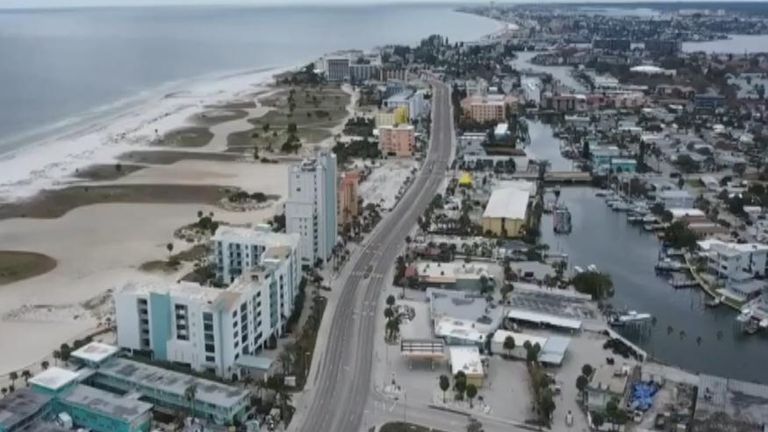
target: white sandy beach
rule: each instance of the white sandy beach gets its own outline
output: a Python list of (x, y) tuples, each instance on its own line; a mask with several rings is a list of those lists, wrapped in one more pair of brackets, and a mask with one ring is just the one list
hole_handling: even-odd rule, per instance
[(61, 134), (23, 148), (18, 154), (6, 155), (0, 162), (0, 202), (31, 196), (43, 189), (61, 186), (61, 179), (66, 178), (77, 169), (96, 163), (112, 163), (119, 154), (143, 148), (159, 135), (189, 124), (188, 119), (208, 106), (220, 104), (235, 100), (248, 100), (249, 95), (267, 91), (273, 75), (288, 69), (284, 69), (229, 75), (218, 79), (195, 83), (170, 94), (155, 95), (126, 111), (104, 117), (101, 121), (80, 126)]
[[(20, 169), (9, 172), (3, 171), (4, 163), (0, 163), (0, 203), (5, 191), (5, 198), (30, 196), (40, 189), (73, 185), (137, 185), (141, 184), (214, 185), (240, 188), (250, 193), (260, 192), (281, 197), (263, 208), (245, 212), (229, 212), (215, 206), (192, 204), (98, 204), (79, 207), (56, 219), (0, 219), (0, 247), (4, 250), (18, 250), (42, 253), (57, 260), (58, 266), (48, 273), (0, 287), (0, 376), (25, 368), (36, 369), (38, 363), (60, 345), (94, 331), (99, 323), (112, 310), (107, 291), (132, 280), (155, 280), (159, 277), (173, 283), (183, 274), (182, 270), (172, 274), (145, 273), (137, 268), (143, 263), (167, 258), (166, 244), (173, 241), (175, 253), (192, 246), (172, 237), (175, 230), (196, 220), (198, 211), (213, 212), (216, 220), (239, 225), (264, 223), (280, 210), (288, 192), (288, 163), (270, 164), (247, 161), (182, 160), (168, 165), (151, 165), (112, 181), (90, 181), (74, 179), (71, 175), (75, 168), (82, 168), (94, 163), (114, 163), (115, 157), (125, 151), (148, 149), (146, 145), (159, 134), (188, 125), (192, 116), (212, 105), (238, 100), (253, 101), (253, 94), (261, 90), (261, 97), (268, 95), (265, 79), (276, 72), (272, 71), (263, 76), (239, 75), (218, 84), (164, 98), (145, 111), (125, 114), (118, 120), (103, 127), (98, 127), (51, 152), (51, 160), (60, 160), (35, 171), (27, 180), (17, 181), (27, 173)], [(219, 153), (226, 149), (228, 134), (252, 128), (245, 118), (209, 127), (214, 136), (208, 145), (200, 148), (170, 150)], [(245, 109), (251, 119), (265, 114), (270, 110), (257, 104), (256, 108)], [(21, 166), (43, 162), (21, 154), (15, 161)], [(98, 308), (85, 309), (82, 301), (104, 300)], [(302, 152), (310, 152), (314, 146), (306, 145)], [(327, 141), (319, 145), (325, 147), (332, 145), (332, 140)], [(343, 126), (333, 128), (334, 134), (340, 132)], [(24, 334), (36, 334), (34, 338), (23, 338)], [(349, 116), (354, 113), (351, 102), (348, 111)]]

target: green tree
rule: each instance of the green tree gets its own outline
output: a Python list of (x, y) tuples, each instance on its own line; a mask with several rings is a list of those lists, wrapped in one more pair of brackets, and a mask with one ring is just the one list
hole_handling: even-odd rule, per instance
[(577, 274), (572, 280), (572, 283), (577, 291), (591, 296), (595, 300), (602, 300), (611, 297), (613, 294), (613, 283), (611, 278), (608, 274), (597, 272), (588, 271)]
[(503, 344), (503, 348), (507, 351), (507, 355), (511, 357), (511, 351), (515, 349), (516, 345), (516, 343), (513, 336), (510, 335), (505, 338)]
[(46, 360), (41, 363), (41, 368), (43, 371), (48, 369), (49, 365), (49, 362)]
[(449, 390), (450, 386), (450, 380), (448, 376), (446, 375), (440, 375), (439, 380), (439, 386), (441, 390), (443, 393), (443, 403), (447, 402), (446, 401), (446, 392)]
[(166, 248), (169, 254), (169, 256), (172, 252), (174, 248), (174, 246), (172, 242), (168, 242), (170, 243), (167, 243)]
[(605, 420), (603, 416), (600, 412), (592, 412), (591, 415), (592, 419), (592, 423), (595, 428), (598, 429), (603, 425)]
[(670, 224), (664, 231), (664, 241), (672, 247), (679, 249), (687, 249), (691, 250), (695, 248), (697, 243), (697, 235), (690, 229), (685, 221), (679, 220)]
[(11, 385), (15, 385), (15, 381), (19, 378), (19, 376), (17, 372), (14, 371), (9, 374), (9, 378), (11, 382)]
[(587, 377), (591, 377), (594, 371), (594, 368), (589, 364), (584, 364), (581, 370), (583, 375)]
[(388, 307), (392, 307), (394, 306), (396, 301), (395, 296), (390, 294), (386, 299), (386, 303)]
[(477, 387), (473, 384), (467, 384), (466, 389), (466, 395), (468, 399), (470, 404), (470, 408), (474, 407), (473, 406), (473, 400), (477, 395), (478, 391)]
[(467, 379), (466, 375), (463, 371), (459, 371), (454, 377), (454, 389), (456, 393), (456, 400), (462, 400), (467, 386)]
[(289, 123), (287, 126), (287, 133), (293, 135), (295, 135), (297, 132), (297, 125), (294, 123)]

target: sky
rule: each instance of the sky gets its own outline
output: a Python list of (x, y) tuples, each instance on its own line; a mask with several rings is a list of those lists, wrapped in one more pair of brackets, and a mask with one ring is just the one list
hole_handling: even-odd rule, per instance
[[(366, 4), (403, 3), (451, 3), (474, 4), (487, 4), (490, 0), (366, 0), (0, 0), (0, 8), (84, 7), (99, 6), (133, 6), (168, 5), (206, 5), (225, 4), (230, 5), (234, 4), (243, 5), (284, 5), (327, 4), (361, 5)], [(498, 0), (497, 3), (537, 3), (541, 2), (554, 3), (577, 2), (583, 3), (596, 2), (603, 3), (629, 1), (629, 0), (504, 0)], [(636, 2), (658, 2), (659, 0), (630, 0)], [(697, 0), (676, 0), (684, 2)]]

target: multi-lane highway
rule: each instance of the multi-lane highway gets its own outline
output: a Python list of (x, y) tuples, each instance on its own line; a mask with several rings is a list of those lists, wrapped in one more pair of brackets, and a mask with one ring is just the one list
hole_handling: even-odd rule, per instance
[[(450, 93), (447, 86), (439, 82), (433, 82), (431, 142), (427, 156), (420, 172), (395, 209), (382, 220), (362, 251), (347, 264), (351, 267), (349, 275), (343, 283), (332, 319), (327, 341), (321, 356), (315, 364), (318, 368), (316, 381), (306, 401), (306, 411), (297, 415), (291, 430), (303, 432), (359, 432), (363, 416), (372, 388), (372, 375), (375, 326), (383, 324), (383, 318), (359, 312), (378, 303), (385, 281), (383, 277), (393, 265), (406, 237), (437, 191), (443, 179), (451, 157), (453, 134)], [(366, 272), (376, 276), (366, 278)]]

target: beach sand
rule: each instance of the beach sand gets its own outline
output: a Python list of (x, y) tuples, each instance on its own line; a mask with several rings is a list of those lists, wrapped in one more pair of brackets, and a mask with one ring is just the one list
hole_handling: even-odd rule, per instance
[[(93, 333), (111, 310), (111, 290), (129, 281), (162, 280), (174, 283), (192, 267), (187, 262), (176, 272), (144, 272), (138, 269), (143, 263), (168, 259), (167, 243), (173, 243), (173, 253), (185, 251), (195, 245), (173, 237), (176, 230), (197, 220), (198, 212), (213, 212), (215, 220), (238, 225), (252, 225), (265, 222), (282, 209), (282, 204), (288, 193), (288, 163), (301, 155), (267, 155), (282, 162), (276, 164), (255, 162), (250, 154), (239, 155), (227, 153), (230, 135), (253, 128), (274, 110), (252, 101), (253, 87), (249, 92), (231, 102), (198, 105), (197, 111), (208, 111), (206, 118), (198, 118), (185, 107), (178, 110), (185, 124), (174, 123), (169, 117), (141, 126), (141, 131), (126, 136), (128, 150), (115, 154), (112, 160), (95, 162), (58, 183), (59, 189), (45, 191), (29, 200), (0, 205), (0, 235), (3, 250), (21, 250), (47, 255), (58, 264), (44, 274), (0, 286), (0, 377), (23, 368), (39, 369), (39, 362), (63, 343)], [(227, 211), (216, 205), (226, 192), (237, 188), (250, 193), (260, 192), (279, 197), (253, 210), (237, 212)], [(166, 149), (150, 146), (155, 127), (160, 135), (172, 130), (196, 130), (195, 147)], [(333, 122), (323, 122), (323, 127), (340, 131), (339, 125), (351, 112), (350, 107), (333, 115)], [(302, 153), (308, 153), (332, 132), (323, 128), (319, 140), (302, 148)], [(261, 95), (267, 98), (282, 89), (265, 88)], [(117, 160), (123, 165), (120, 171), (114, 168)], [(340, 93), (338, 100), (351, 100)], [(35, 338), (22, 338), (31, 333)]]

